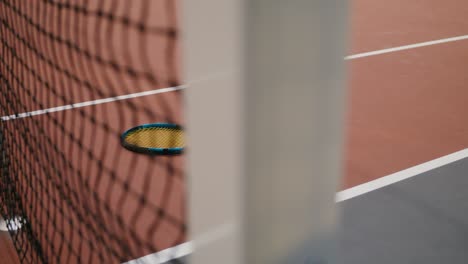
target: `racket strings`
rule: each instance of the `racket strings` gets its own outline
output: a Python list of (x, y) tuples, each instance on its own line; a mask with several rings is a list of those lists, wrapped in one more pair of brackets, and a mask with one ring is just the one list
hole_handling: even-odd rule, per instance
[(144, 148), (184, 148), (185, 142), (182, 130), (177, 128), (151, 127), (148, 128), (143, 128), (133, 131), (125, 136), (125, 140), (128, 144)]

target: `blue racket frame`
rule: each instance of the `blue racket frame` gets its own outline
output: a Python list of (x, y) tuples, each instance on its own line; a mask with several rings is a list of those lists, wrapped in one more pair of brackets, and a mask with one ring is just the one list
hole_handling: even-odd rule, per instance
[(178, 129), (183, 130), (182, 126), (176, 124), (166, 123), (152, 123), (150, 124), (145, 124), (134, 127), (127, 130), (121, 135), (120, 140), (122, 146), (128, 150), (135, 152), (144, 154), (163, 155), (177, 155), (183, 153), (185, 147), (165, 148), (152, 148), (142, 147), (127, 143), (125, 139), (128, 134), (133, 132), (137, 130), (148, 128), (161, 128)]

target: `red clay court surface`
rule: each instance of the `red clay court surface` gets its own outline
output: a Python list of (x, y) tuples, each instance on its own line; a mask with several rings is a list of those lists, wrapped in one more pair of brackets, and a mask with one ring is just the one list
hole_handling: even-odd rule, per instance
[[(346, 174), (343, 184), (344, 189), (358, 185), (468, 147), (468, 123), (466, 118), (468, 91), (468, 76), (466, 72), (468, 57), (468, 39), (349, 60), (349, 100), (347, 122), (345, 166)], [(351, 8), (351, 48), (349, 54), (356, 54), (434, 40), (449, 38), (468, 34), (468, 21), (466, 17), (468, 10), (468, 2), (459, 0), (445, 1), (432, 0), (411, 2), (400, 0), (391, 1), (377, 0), (373, 1), (353, 0)], [(181, 97), (170, 92), (166, 94), (154, 95), (143, 100), (173, 100), (168, 106), (180, 119)], [(0, 242), (2, 264), (15, 263), (13, 249), (8, 244), (9, 237), (3, 232)], [(180, 191), (172, 198), (170, 208), (174, 209), (176, 215), (182, 215), (183, 182), (176, 183)], [(166, 234), (161, 233), (159, 243), (169, 246), (175, 236), (169, 227)], [(107, 107), (110, 119), (117, 110), (118, 104), (110, 103), (96, 106), (94, 110), (99, 111)], [(143, 118), (128, 123), (129, 127), (148, 121)], [(137, 162), (143, 167), (150, 161), (145, 159)], [(176, 163), (183, 164), (183, 158), (176, 158)], [(130, 165), (123, 162), (120, 166), (124, 168)], [(107, 142), (119, 147), (118, 142)], [(129, 99), (139, 103), (140, 99)], [(7, 262), (7, 256), (11, 256), (11, 261)]]
[[(468, 55), (468, 40), (452, 42), (356, 59), (348, 61), (349, 79), (349, 111), (347, 121), (346, 174), (344, 181), (344, 188), (354, 186), (463, 149), (468, 146), (468, 123), (465, 114), (468, 110), (466, 99), (468, 95), (468, 77), (466, 70)], [(390, 1), (380, 0), (376, 1), (354, 0), (351, 11), (351, 54), (355, 54), (468, 34), (468, 21), (465, 16), (468, 11), (468, 3), (464, 1), (406, 1), (402, 0)]]

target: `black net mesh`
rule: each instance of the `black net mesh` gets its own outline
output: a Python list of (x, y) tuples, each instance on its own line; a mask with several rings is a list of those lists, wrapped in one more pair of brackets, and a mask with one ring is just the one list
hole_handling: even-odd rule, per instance
[(0, 212), (4, 219), (19, 219), (23, 227), (15, 232), (10, 222), (10, 234), (22, 263), (116, 263), (123, 262), (178, 245), (186, 240), (183, 156), (151, 156), (131, 152), (120, 146), (119, 137), (126, 129), (145, 123), (164, 122), (182, 124), (181, 93), (176, 89), (160, 89), (179, 86), (179, 68), (177, 3), (173, 0), (39, 0), (32, 1), (11, 0), (0, 0), (0, 151)]

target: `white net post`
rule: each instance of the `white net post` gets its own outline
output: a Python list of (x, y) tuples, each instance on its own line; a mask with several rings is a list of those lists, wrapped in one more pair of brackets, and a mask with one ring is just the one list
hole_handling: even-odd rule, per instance
[(196, 253), (190, 258), (195, 264), (284, 263), (323, 264), (336, 262), (335, 242), (337, 219), (334, 197), (340, 178), (345, 94), (344, 89), (344, 61), (346, 43), (347, 0), (293, 0), (283, 1), (261, 0), (216, 0), (194, 1), (187, 0), (182, 2), (183, 14), (185, 72), (189, 87), (187, 91), (188, 149), (190, 227)]

